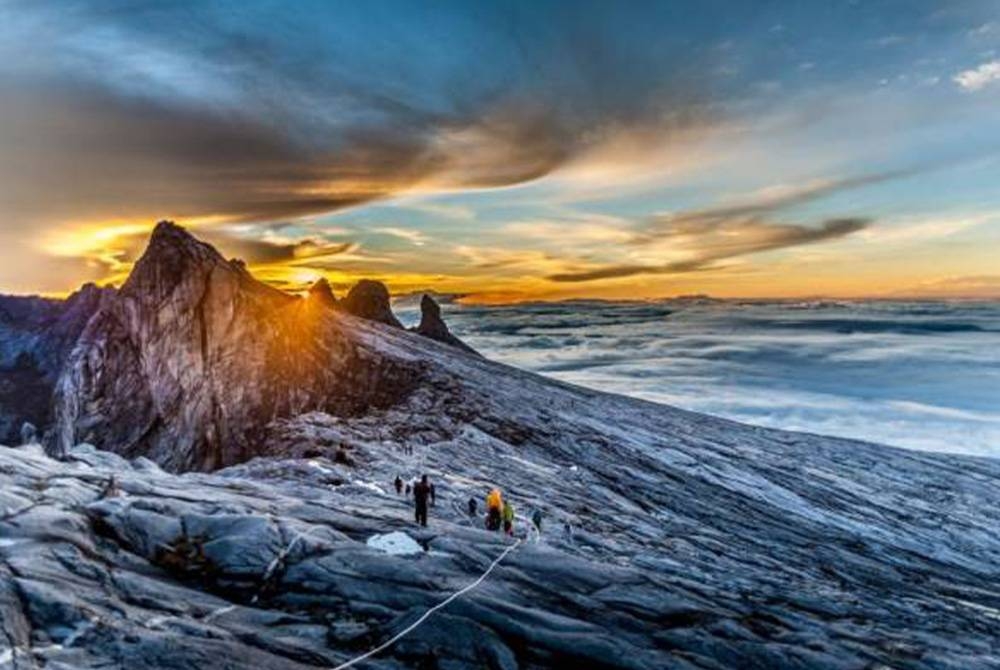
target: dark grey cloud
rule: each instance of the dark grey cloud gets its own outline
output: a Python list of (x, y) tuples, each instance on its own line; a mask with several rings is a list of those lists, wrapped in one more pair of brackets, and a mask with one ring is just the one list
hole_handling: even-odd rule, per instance
[(647, 47), (627, 46), (607, 22), (624, 18), (596, 7), (582, 14), (554, 4), (490, 6), (474, 12), (457, 5), (441, 13), (391, 5), (334, 9), (328, 3), (298, 3), (289, 6), (247, 2), (228, 9), (204, 3), (69, 3), (25, 3), (0, 10), (0, 198), (10, 227), (35, 227), (69, 219), (126, 217), (177, 218), (218, 215), (241, 221), (287, 219), (336, 210), (383, 198), (428, 181), (445, 188), (491, 188), (542, 177), (609, 136), (636, 126), (674, 130), (712, 122), (695, 83), (693, 55), (676, 39), (657, 39), (649, 27), (632, 36)]
[(673, 236), (685, 239), (684, 245), (692, 251), (691, 258), (659, 265), (613, 264), (591, 269), (550, 275), (547, 279), (557, 282), (582, 282), (647, 274), (678, 274), (712, 269), (718, 262), (737, 257), (841, 238), (862, 230), (872, 223), (868, 218), (843, 218), (826, 220), (816, 227), (772, 223), (751, 218), (718, 222), (713, 220), (699, 221), (686, 221), (661, 234), (661, 242)]
[(781, 210), (804, 204), (843, 192), (911, 176), (931, 168), (912, 169), (848, 177), (830, 180), (823, 180), (756, 198), (742, 203), (654, 217), (647, 221), (641, 232), (634, 238), (633, 244), (655, 243), (663, 232), (674, 234), (690, 231), (695, 232), (719, 225), (726, 225), (735, 222), (752, 222)]
[(767, 194), (735, 204), (650, 217), (628, 243), (638, 246), (657, 245), (688, 252), (689, 258), (662, 264), (612, 264), (553, 274), (546, 278), (559, 283), (583, 282), (627, 277), (644, 274), (677, 274), (701, 271), (713, 268), (721, 261), (742, 256), (842, 238), (871, 226), (872, 220), (866, 217), (847, 217), (826, 219), (818, 225), (790, 224), (774, 220), (781, 211), (846, 191), (910, 176), (935, 167), (934, 166), (824, 180)]

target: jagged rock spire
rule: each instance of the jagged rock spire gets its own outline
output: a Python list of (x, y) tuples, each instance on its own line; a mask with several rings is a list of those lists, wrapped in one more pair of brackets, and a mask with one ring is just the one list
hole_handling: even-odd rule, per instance
[(333, 292), (326, 278), (319, 278), (310, 288), (308, 294), (308, 298), (328, 307), (333, 308), (338, 308), (338, 301)]
[(429, 338), (453, 346), (474, 354), (478, 353), (452, 334), (441, 316), (441, 310), (439, 305), (429, 294), (423, 294), (421, 301), (421, 320), (419, 325), (412, 331)]

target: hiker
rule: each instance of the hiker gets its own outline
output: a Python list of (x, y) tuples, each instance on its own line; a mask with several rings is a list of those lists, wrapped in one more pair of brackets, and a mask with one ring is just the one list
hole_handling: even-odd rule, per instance
[(430, 502), (431, 506), (436, 506), (436, 491), (435, 487), (433, 483), (429, 484)]
[(425, 473), (419, 482), (414, 485), (415, 519), (418, 524), (425, 527), (427, 526), (427, 507), (428, 499), (431, 490), (431, 486), (428, 482), (428, 477)]
[(499, 489), (494, 488), (488, 495), (486, 501), (487, 510), (486, 525), (487, 529), (493, 531), (499, 530), (501, 525), (502, 499)]
[(401, 495), (403, 488), (403, 481), (398, 474), (394, 481), (394, 485), (397, 495)]
[(532, 522), (536, 529), (539, 534), (541, 533), (542, 519), (542, 514), (541, 510), (536, 508), (532, 515)]
[(504, 532), (509, 536), (513, 536), (513, 523), (515, 515), (513, 507), (508, 501), (504, 501), (502, 515)]
[(474, 497), (470, 497), (468, 501), (468, 515), (471, 517), (475, 517), (477, 514), (477, 502)]
[(408, 499), (411, 491), (411, 487), (410, 483), (406, 483), (405, 488), (405, 495)]

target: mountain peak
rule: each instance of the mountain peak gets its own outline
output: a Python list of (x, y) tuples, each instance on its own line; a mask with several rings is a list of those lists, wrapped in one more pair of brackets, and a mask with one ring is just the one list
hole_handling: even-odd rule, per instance
[(155, 226), (146, 249), (135, 265), (122, 290), (127, 295), (144, 294), (148, 296), (163, 297), (169, 294), (182, 283), (204, 277), (221, 264), (232, 269), (222, 256), (210, 245), (200, 241), (184, 228), (171, 221), (162, 220)]
[(194, 244), (201, 244), (187, 229), (170, 220), (159, 220), (155, 226), (151, 234), (149, 243), (151, 245), (159, 243), (165, 243), (185, 245)]
[(309, 299), (318, 301), (319, 303), (332, 308), (337, 307), (338, 302), (326, 278), (319, 278), (310, 288), (308, 294)]

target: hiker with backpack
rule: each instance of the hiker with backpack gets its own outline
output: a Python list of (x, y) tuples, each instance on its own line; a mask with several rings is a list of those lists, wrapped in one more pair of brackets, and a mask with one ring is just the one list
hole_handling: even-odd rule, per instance
[(428, 500), (431, 494), (432, 485), (428, 481), (428, 476), (424, 474), (419, 482), (416, 483), (413, 488), (415, 508), (415, 521), (423, 527), (427, 527)]
[(501, 522), (503, 503), (500, 490), (494, 487), (487, 496), (486, 501), (487, 512), (486, 521), (486, 527), (488, 530), (495, 531), (499, 530), (501, 526)]

